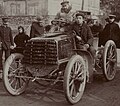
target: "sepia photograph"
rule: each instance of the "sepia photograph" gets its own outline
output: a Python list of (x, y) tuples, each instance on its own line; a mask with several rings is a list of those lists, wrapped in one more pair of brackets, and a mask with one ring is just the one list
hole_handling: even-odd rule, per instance
[(120, 38), (120, 0), (0, 0), (0, 106), (120, 106)]

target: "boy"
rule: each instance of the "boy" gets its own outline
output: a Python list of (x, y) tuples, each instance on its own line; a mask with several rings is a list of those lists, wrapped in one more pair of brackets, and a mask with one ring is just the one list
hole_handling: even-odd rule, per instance
[(72, 25), (72, 32), (73, 30), (76, 34), (75, 41), (76, 39), (76, 47), (80, 49), (82, 48), (80, 47), (82, 47), (87, 50), (90, 51), (93, 57), (95, 56), (95, 49), (93, 47), (93, 36), (90, 28), (86, 23), (85, 25), (84, 18), (85, 18), (83, 14), (77, 13), (75, 17), (76, 17), (76, 19), (74, 23)]

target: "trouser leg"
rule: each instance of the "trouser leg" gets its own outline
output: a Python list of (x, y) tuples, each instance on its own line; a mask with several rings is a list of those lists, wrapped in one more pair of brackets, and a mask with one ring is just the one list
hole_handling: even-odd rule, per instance
[(95, 68), (96, 55), (96, 51), (93, 46), (90, 46), (89, 50), (93, 58), (93, 70), (96, 71)]
[(5, 51), (5, 62), (6, 60), (10, 55), (10, 49), (6, 50)]
[(94, 59), (95, 59), (96, 55), (96, 51), (93, 46), (90, 46), (89, 50)]
[(2, 69), (2, 54), (3, 54), (1, 49), (0, 52), (0, 69)]

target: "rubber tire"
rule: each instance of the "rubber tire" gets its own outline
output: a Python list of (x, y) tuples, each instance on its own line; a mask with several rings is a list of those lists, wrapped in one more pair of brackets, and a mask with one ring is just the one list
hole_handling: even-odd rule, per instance
[[(117, 64), (117, 51), (115, 43), (111, 40), (107, 41), (104, 48), (103, 57), (103, 74), (106, 80), (106, 81), (110, 81), (114, 79), (115, 77)], [(115, 50), (116, 57), (114, 58), (116, 58), (115, 69), (112, 77), (109, 77), (107, 73), (106, 64), (106, 60), (108, 49), (110, 46), (110, 45), (114, 45), (113, 46)]]
[(14, 59), (18, 59), (16, 58), (20, 59), (18, 58), (23, 59), (24, 56), (22, 54), (18, 53), (13, 53), (15, 54), (11, 54), (6, 61), (4, 66), (3, 75), (3, 82), (5, 87), (7, 91), (7, 92), (14, 96), (20, 95), (20, 94), (24, 92), (29, 82), (29, 80), (25, 82), (24, 86), (22, 88), (16, 89), (18, 90), (13, 89), (8, 80), (9, 80), (8, 77), (9, 68)]
[[(86, 83), (86, 76), (85, 63), (84, 59), (82, 57), (78, 55), (76, 55), (72, 56), (72, 57), (69, 61), (66, 67), (64, 75), (64, 79), (63, 86), (65, 94), (65, 96), (67, 100), (70, 104), (75, 104), (80, 101), (84, 92), (85, 87)], [(79, 95), (73, 99), (74, 98), (71, 98), (69, 91), (69, 85), (68, 87), (69, 83), (69, 80), (72, 67), (76, 61), (80, 61), (83, 65), (84, 69), (83, 71), (84, 75), (84, 81), (82, 85), (82, 89), (83, 88)]]

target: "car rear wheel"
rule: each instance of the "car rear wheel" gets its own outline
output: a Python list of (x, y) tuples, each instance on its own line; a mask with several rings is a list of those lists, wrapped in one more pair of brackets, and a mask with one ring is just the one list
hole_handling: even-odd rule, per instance
[(103, 72), (105, 77), (107, 81), (110, 81), (114, 79), (116, 73), (117, 61), (117, 51), (115, 43), (111, 40), (110, 40), (108, 41), (107, 41), (106, 45), (105, 43), (103, 58)]

